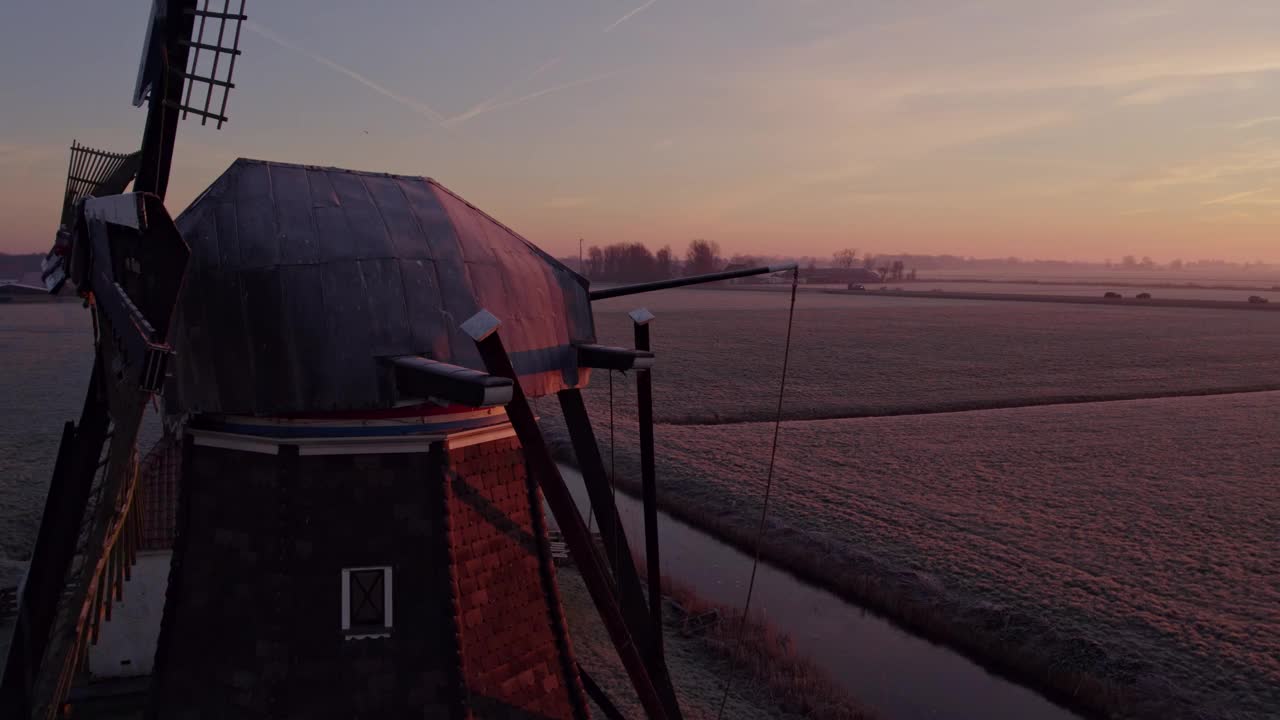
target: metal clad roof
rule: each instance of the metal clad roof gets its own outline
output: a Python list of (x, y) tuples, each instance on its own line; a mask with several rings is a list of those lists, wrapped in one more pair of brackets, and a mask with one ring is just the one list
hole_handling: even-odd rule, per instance
[(580, 383), (573, 344), (595, 342), (585, 280), (504, 226), (430, 179), (239, 159), (176, 220), (193, 251), (173, 339), (177, 354), (168, 400), (174, 410), (265, 415), (388, 407), (395, 401), (391, 379), (378, 357), (414, 354), (483, 371), (474, 344), (457, 326), (483, 307), (504, 321), (501, 332), (528, 395), (544, 395)]

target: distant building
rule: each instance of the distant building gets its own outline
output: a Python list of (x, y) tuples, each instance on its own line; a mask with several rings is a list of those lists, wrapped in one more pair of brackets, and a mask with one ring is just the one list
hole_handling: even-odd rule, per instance
[[(733, 285), (740, 284), (748, 284), (760, 281), (755, 277), (747, 277), (745, 278), (735, 278), (724, 281), (727, 284)], [(723, 272), (729, 272), (748, 269), (750, 266), (744, 263), (730, 263), (723, 268)]]
[(75, 291), (69, 283), (59, 292), (57, 296), (52, 296), (48, 293), (47, 289), (38, 283), (32, 284), (14, 281), (0, 281), (0, 302), (54, 302), (75, 298)]
[(876, 272), (862, 268), (815, 268), (808, 270), (801, 270), (802, 276), (808, 283), (823, 284), (840, 284), (844, 285), (851, 284), (878, 283), (882, 281), (881, 276)]
[(0, 302), (18, 302), (43, 300), (47, 298), (47, 291), (44, 287), (31, 285), (13, 281), (0, 282)]

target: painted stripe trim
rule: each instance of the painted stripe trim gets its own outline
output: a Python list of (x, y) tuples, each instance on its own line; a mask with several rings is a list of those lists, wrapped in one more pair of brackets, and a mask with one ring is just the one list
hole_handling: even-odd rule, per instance
[(346, 438), (369, 437), (394, 437), (416, 435), (439, 435), (446, 432), (488, 427), (507, 423), (505, 415), (447, 422), (365, 426), (267, 425), (227, 422), (210, 424), (208, 430), (230, 434), (269, 438)]

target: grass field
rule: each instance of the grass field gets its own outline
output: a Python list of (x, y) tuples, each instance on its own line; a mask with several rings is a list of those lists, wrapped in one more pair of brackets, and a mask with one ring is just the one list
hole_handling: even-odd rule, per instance
[[(792, 420), (784, 424), (765, 555), (782, 566), (870, 606), (927, 636), (945, 642), (996, 668), (1087, 709), (1149, 717), (1264, 718), (1280, 704), (1280, 498), (1274, 489), (1280, 477), (1280, 393), (1264, 392), (854, 419)], [(955, 403), (1027, 405), (1046, 398), (1121, 397), (1138, 393), (1188, 395), (1229, 387), (1265, 387), (1280, 380), (1280, 327), (1266, 314), (1098, 308), (887, 300), (858, 309), (802, 296), (785, 413), (788, 418), (830, 418), (845, 414), (931, 412)], [(652, 296), (659, 363), (655, 376), (662, 503), (670, 512), (735, 543), (753, 540), (772, 424), (753, 422), (772, 415), (785, 310), (764, 310), (786, 302), (771, 293), (717, 293), (706, 301), (689, 291), (680, 298)], [(614, 380), (619, 475), (623, 485), (637, 476), (630, 378)], [(601, 443), (608, 453), (607, 377), (598, 375), (588, 393)], [(624, 342), (625, 320), (601, 314), (598, 321), (607, 341)], [(565, 445), (552, 403), (542, 402), (548, 433)]]
[[(1270, 313), (875, 298), (801, 293), (797, 307), (786, 411), (789, 419), (815, 419), (896, 412), (989, 407), (1080, 399), (1103, 399), (1228, 389), (1280, 388), (1280, 321)], [(631, 325), (624, 311), (645, 304), (658, 316), (653, 326), (653, 346), (660, 359), (655, 374), (655, 409), (659, 422), (706, 423), (771, 419), (776, 397), (787, 312), (785, 293), (684, 290), (596, 302), (597, 331), (604, 343), (631, 346)], [(604, 394), (605, 377), (593, 382), (592, 394)]]
[[(1132, 709), (1147, 717), (1264, 718), (1280, 705), (1280, 506), (1275, 488), (1280, 477), (1280, 393), (1262, 393), (854, 419), (845, 417), (1148, 395), (1191, 395), (1225, 389), (1280, 387), (1280, 322), (1264, 313), (800, 295), (775, 501), (764, 553), (775, 562), (1046, 691), (1058, 691), (1093, 709)], [(674, 514), (740, 545), (753, 540), (768, 444), (781, 360), (787, 301), (784, 293), (676, 291), (598, 303), (601, 341), (630, 344), (626, 309), (647, 304), (657, 315), (654, 334), (662, 503)], [(87, 373), (88, 319), (77, 306), (47, 305), (5, 309), (0, 328), (4, 421), (0, 434), (1, 576), (15, 580), (33, 536), (62, 421), (77, 415)], [(635, 478), (632, 379), (615, 382), (621, 482)], [(587, 398), (607, 453), (608, 377), (594, 378)], [(552, 398), (538, 400), (548, 433), (564, 445)]]

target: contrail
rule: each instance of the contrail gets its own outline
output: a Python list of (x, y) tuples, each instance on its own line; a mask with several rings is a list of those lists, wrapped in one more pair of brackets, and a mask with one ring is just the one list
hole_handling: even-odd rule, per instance
[(454, 118), (448, 119), (442, 123), (447, 127), (451, 127), (466, 120), (489, 111), (510, 108), (527, 102), (548, 94), (600, 81), (617, 75), (621, 71), (613, 71), (565, 83), (541, 90), (507, 101), (478, 106)]
[(346, 67), (297, 45), (262, 25), (249, 21), (244, 24), (251, 31), (285, 48), (302, 54), (319, 63), (356, 81), (377, 93), (443, 126), (446, 120), (444, 116), (423, 102), (397, 93)]
[(634, 16), (645, 10), (654, 4), (658, 0), (648, 0), (645, 3), (627, 13), (604, 29), (603, 32), (608, 33)]
[(545, 62), (529, 73), (518, 77), (492, 96), (475, 105), (459, 115), (449, 118), (445, 121), (445, 125), (452, 125), (459, 124), (467, 120), (491, 109), (505, 96), (512, 90), (522, 83), (527, 82), (540, 75), (556, 65), (562, 60), (559, 56)]
[(1262, 125), (1280, 122), (1280, 116), (1268, 116), (1249, 120), (1233, 125), (1233, 129), (1241, 130), (1254, 128)]

